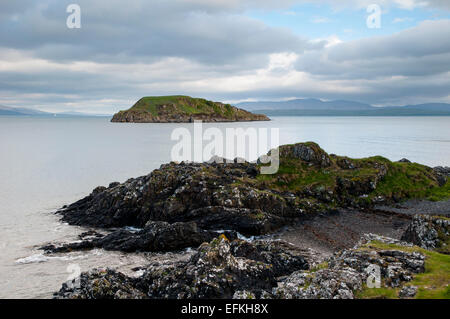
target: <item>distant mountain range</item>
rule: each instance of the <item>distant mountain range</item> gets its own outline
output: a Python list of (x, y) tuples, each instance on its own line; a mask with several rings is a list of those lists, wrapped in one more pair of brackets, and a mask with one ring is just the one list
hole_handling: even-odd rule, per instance
[[(322, 101), (318, 99), (295, 99), (286, 101), (271, 101), (245, 102), (236, 104), (237, 107), (256, 113), (260, 113), (269, 116), (450, 116), (450, 104), (444, 103), (430, 103), (414, 105), (376, 107), (368, 104), (352, 101), (339, 100), (333, 101)], [(10, 107), (0, 105), (0, 115), (21, 116), (60, 117), (82, 117), (103, 116), (107, 117), (112, 116), (105, 114), (90, 114), (78, 112), (70, 112), (50, 113), (26, 108)]]
[(78, 117), (101, 116), (109, 116), (111, 115), (97, 114), (91, 114), (76, 112), (67, 112), (53, 113), (36, 110), (25, 108), (12, 107), (4, 106), (0, 105), (0, 116), (28, 116), (51, 117)]
[(237, 106), (258, 113), (262, 113), (269, 116), (355, 116), (450, 116), (450, 104), (442, 103), (431, 103), (415, 105), (375, 107), (371, 105), (352, 101), (339, 100), (333, 101), (322, 101), (318, 99), (296, 99), (292, 100), (276, 102), (274, 101), (258, 102), (245, 102), (237, 104)]

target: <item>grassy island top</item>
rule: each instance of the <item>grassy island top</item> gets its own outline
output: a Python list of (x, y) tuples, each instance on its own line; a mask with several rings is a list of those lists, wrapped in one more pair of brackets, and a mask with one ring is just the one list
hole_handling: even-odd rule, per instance
[[(193, 114), (219, 114), (226, 117), (231, 116), (237, 111), (244, 111), (233, 107), (229, 104), (223, 104), (218, 102), (214, 102), (201, 98), (194, 98), (189, 96), (179, 95), (174, 95), (170, 96), (150, 96), (141, 98), (130, 110), (150, 112), (154, 116), (158, 116), (166, 110), (172, 113)], [(160, 108), (165, 105), (169, 107)]]
[(201, 98), (194, 98), (187, 96), (177, 95), (171, 96), (155, 96), (143, 97), (133, 105), (130, 109), (116, 113), (111, 122), (139, 122), (143, 123), (162, 122), (173, 122), (177, 123), (186, 122), (191, 122), (194, 120), (201, 120), (207, 122), (255, 121), (264, 121), (269, 120), (266, 115), (255, 114), (224, 103), (211, 101)]

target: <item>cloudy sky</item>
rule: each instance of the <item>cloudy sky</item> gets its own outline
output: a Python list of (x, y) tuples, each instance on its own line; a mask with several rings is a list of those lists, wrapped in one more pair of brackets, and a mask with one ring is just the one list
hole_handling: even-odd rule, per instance
[[(0, 104), (34, 108), (49, 111), (77, 111), (95, 113), (111, 113), (129, 107), (142, 96), (153, 95), (182, 94), (229, 102), (299, 98), (346, 99), (380, 105), (400, 105), (427, 102), (450, 102), (450, 0), (192, 0), (1, 0), (0, 5)], [(69, 29), (66, 24), (68, 4), (77, 3), (81, 9), (81, 29)], [(369, 15), (367, 9), (370, 4), (378, 4), (381, 9), (381, 28), (369, 28), (366, 23)]]

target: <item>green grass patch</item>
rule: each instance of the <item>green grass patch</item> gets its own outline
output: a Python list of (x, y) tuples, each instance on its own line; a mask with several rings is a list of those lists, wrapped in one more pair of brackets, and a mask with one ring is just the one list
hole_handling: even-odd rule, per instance
[(355, 293), (355, 297), (359, 299), (398, 299), (398, 293), (399, 289), (395, 288), (386, 288), (382, 287), (378, 288), (369, 288), (365, 285), (362, 290)]
[[(412, 198), (421, 198), (435, 201), (444, 200), (450, 198), (450, 180), (444, 186), (439, 187), (436, 177), (431, 168), (415, 163), (404, 163), (392, 162), (385, 158), (380, 156), (358, 159), (353, 159), (334, 155), (330, 157), (332, 165), (328, 167), (321, 167), (307, 163), (297, 158), (293, 158), (289, 153), (280, 158), (280, 164), (278, 172), (272, 175), (259, 175), (257, 179), (262, 182), (264, 187), (269, 187), (282, 191), (301, 192), (307, 188), (312, 189), (323, 188), (332, 191), (336, 189), (338, 178), (343, 178), (352, 182), (366, 184), (373, 181), (378, 181), (376, 189), (368, 194), (368, 201), (378, 196), (382, 196), (388, 199), (405, 200)], [(339, 162), (345, 160), (350, 162), (357, 168), (351, 169), (343, 169), (339, 166)], [(384, 168), (388, 171), (380, 180), (379, 175)], [(313, 145), (313, 143), (304, 143)]]
[(450, 198), (450, 180), (448, 180), (446, 184), (444, 186), (440, 187), (434, 187), (430, 189), (426, 192), (426, 198), (432, 201), (440, 201), (445, 200)]
[(143, 113), (149, 113), (153, 116), (158, 116), (164, 114), (176, 115), (179, 114), (189, 115), (200, 114), (220, 116), (227, 119), (231, 119), (235, 116), (249, 114), (245, 111), (237, 108), (235, 108), (228, 104), (224, 104), (210, 101), (200, 98), (193, 98), (188, 96), (178, 95), (174, 95), (172, 96), (157, 96), (143, 97), (137, 102), (126, 112)]
[(390, 163), (388, 166), (388, 171), (386, 175), (378, 185), (376, 190), (373, 195), (377, 196), (382, 195), (387, 197), (408, 198), (425, 198), (432, 188), (439, 188), (436, 180), (433, 176), (433, 173), (431, 168), (415, 163)]
[(310, 272), (315, 272), (319, 270), (326, 269), (330, 266), (329, 265), (327, 261), (325, 261), (315, 266), (310, 269)]
[[(450, 255), (439, 253), (440, 252), (426, 250), (416, 246), (412, 247), (407, 247), (391, 244), (387, 244), (376, 241), (372, 241), (359, 249), (370, 249), (387, 250), (392, 249), (410, 252), (419, 252), (426, 256), (424, 273), (414, 274), (414, 277), (412, 281), (404, 284), (408, 286), (418, 286), (418, 291), (415, 297), (417, 299), (450, 299)], [(384, 298), (393, 298), (398, 296), (399, 288), (386, 288), (372, 289), (365, 287), (362, 291), (357, 292), (357, 296), (363, 298), (373, 298), (377, 297)]]

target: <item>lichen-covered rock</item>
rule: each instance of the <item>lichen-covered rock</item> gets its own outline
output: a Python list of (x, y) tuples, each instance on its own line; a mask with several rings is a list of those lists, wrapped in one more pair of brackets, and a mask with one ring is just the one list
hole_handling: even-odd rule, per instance
[[(341, 251), (332, 256), (326, 263), (310, 269), (307, 261), (302, 255), (301, 250), (292, 245), (282, 241), (259, 240), (252, 243), (240, 240), (230, 241), (222, 235), (208, 243), (203, 243), (188, 261), (183, 261), (162, 265), (152, 265), (142, 268), (143, 273), (140, 277), (132, 278), (111, 270), (95, 270), (82, 274), (78, 285), (63, 284), (61, 290), (55, 294), (55, 298), (194, 298), (224, 298), (247, 299), (259, 298), (308, 299), (355, 299), (355, 293), (363, 288), (374, 274), (374, 269), (378, 269), (379, 284), (391, 288), (401, 287), (413, 279), (414, 275), (424, 271), (425, 256), (420, 253), (408, 251), (411, 245), (394, 239), (368, 234), (355, 248)], [(401, 288), (400, 297), (412, 297), (414, 287)], [(373, 246), (374, 240), (379, 243), (396, 245), (400, 248), (383, 249), (378, 246)]]
[(417, 293), (417, 287), (413, 286), (404, 286), (400, 291), (399, 293), (399, 297), (402, 298), (413, 298)]
[(340, 168), (350, 170), (357, 168), (357, 164), (355, 163), (350, 159), (344, 157), (342, 158), (338, 158), (336, 161), (336, 163)]
[[(259, 293), (264, 290), (270, 290), (276, 283), (276, 276), (289, 274), (293, 268), (300, 269), (308, 269), (308, 263), (300, 256), (296, 256), (287, 251), (278, 248), (275, 241), (272, 246), (263, 243), (253, 247), (247, 247), (251, 245), (243, 241), (235, 241), (231, 243), (226, 239), (222, 237), (199, 247), (198, 252), (185, 266), (163, 270), (164, 274), (157, 270), (149, 270), (143, 275), (149, 283), (149, 296), (153, 298), (232, 298), (237, 291), (245, 290), (254, 293)], [(240, 256), (244, 250), (252, 251), (251, 255), (246, 257)], [(274, 264), (266, 263), (270, 259)]]
[(274, 276), (282, 276), (293, 272), (300, 269), (309, 269), (309, 263), (307, 260), (307, 254), (304, 250), (300, 249), (293, 245), (283, 241), (262, 240), (258, 240), (251, 242), (242, 241), (235, 241), (231, 242), (231, 251), (234, 257), (241, 257), (254, 260), (260, 262), (271, 265)]
[(331, 161), (329, 155), (315, 143), (311, 142), (306, 143), (299, 143), (291, 145), (285, 145), (280, 148), (280, 156), (287, 157), (291, 157), (298, 158), (308, 163), (322, 167), (327, 167), (331, 165)]
[(236, 291), (233, 296), (232, 299), (254, 299), (256, 298), (255, 294), (249, 291), (241, 290), (243, 291)]
[(386, 250), (372, 249), (363, 245), (375, 240), (390, 244), (394, 243), (408, 248), (408, 244), (389, 238), (373, 235), (368, 235), (355, 248), (339, 252), (329, 259), (327, 267), (314, 271), (297, 271), (278, 283), (277, 287), (272, 290), (273, 298), (294, 299), (354, 299), (354, 291), (359, 291), (372, 273), (371, 269), (379, 268), (380, 282), (389, 287), (398, 287), (412, 279), (414, 274), (424, 272), (425, 256), (415, 252), (411, 253), (400, 250)]
[(314, 273), (300, 272), (296, 272), (288, 277), (284, 280), (278, 283), (278, 287), (273, 289), (272, 294), (275, 298), (284, 299), (354, 299), (353, 291), (361, 288), (362, 282), (361, 274), (353, 269), (347, 267), (343, 269), (321, 269)]
[[(186, 262), (181, 262), (161, 267), (147, 267), (142, 276), (137, 278), (131, 278), (110, 270), (106, 272), (92, 271), (81, 275), (80, 287), (70, 287), (64, 284), (61, 290), (55, 296), (62, 298), (114, 298), (118, 297), (129, 298), (141, 297), (160, 298), (222, 298), (243, 297), (246, 290), (246, 296), (261, 296), (263, 291), (269, 291), (276, 285), (277, 276), (290, 274), (293, 270), (306, 269), (310, 266), (303, 257), (299, 255), (295, 248), (286, 243), (277, 241), (272, 243), (260, 242), (254, 247), (242, 240), (229, 241), (224, 235), (208, 243), (202, 244), (194, 255)], [(251, 256), (245, 257), (240, 255), (245, 251), (252, 251)]]
[(73, 281), (64, 283), (59, 291), (54, 294), (54, 298), (59, 299), (142, 299), (147, 298), (145, 293), (136, 288), (136, 282), (131, 278), (110, 269), (94, 269), (86, 273), (82, 273), (80, 277)]
[(444, 250), (448, 249), (448, 240), (450, 233), (450, 221), (447, 219), (426, 215), (414, 215), (413, 220), (402, 236), (402, 240), (410, 242), (425, 249), (432, 249), (441, 248)]
[(440, 186), (441, 186), (445, 185), (447, 181), (450, 176), (450, 167), (446, 167), (438, 166), (436, 167), (433, 168), (433, 169), (436, 175)]

